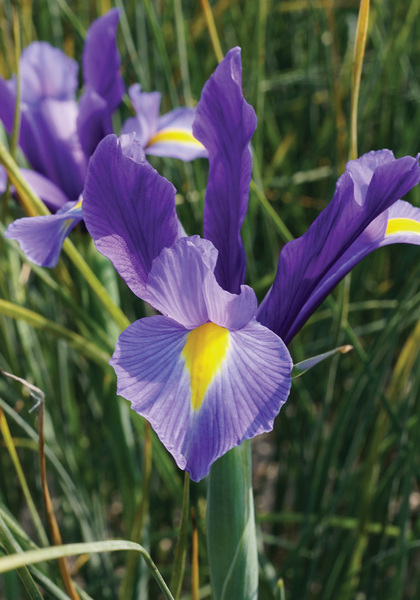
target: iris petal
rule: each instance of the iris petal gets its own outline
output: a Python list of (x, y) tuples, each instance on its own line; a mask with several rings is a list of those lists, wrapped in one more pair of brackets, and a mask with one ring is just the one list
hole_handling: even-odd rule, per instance
[(404, 233), (405, 239), (385, 235), (389, 214), (393, 214), (394, 206), (401, 207), (398, 199), (420, 181), (420, 169), (417, 160), (411, 157), (395, 159), (389, 151), (372, 152), (347, 165), (347, 172), (339, 179), (333, 200), (314, 222), (303, 236), (286, 244), (280, 254), (278, 269), (273, 287), (263, 302), (258, 313), (258, 319), (288, 343), (331, 290), (352, 267), (371, 251), (383, 245), (399, 241), (418, 240), (416, 235)]
[(133, 409), (149, 420), (161, 440), (174, 457), (179, 467), (189, 471), (193, 480), (200, 480), (207, 474), (213, 462), (232, 447), (251, 437), (272, 428), (274, 418), (287, 398), (290, 386), (291, 361), (287, 349), (277, 336), (253, 320), (240, 330), (228, 333), (229, 345), (222, 360), (208, 379), (200, 406), (192, 406), (192, 381), (189, 368), (183, 355), (190, 332), (166, 317), (157, 316), (143, 319), (132, 324), (120, 337), (111, 363), (116, 371), (118, 380), (118, 393), (130, 401)]
[(204, 237), (212, 241), (219, 252), (219, 258), (215, 273), (219, 284), (228, 291), (237, 293), (245, 277), (246, 259), (240, 233), (248, 202), (249, 183), (251, 178), (252, 164), (249, 142), (256, 127), (256, 117), (253, 108), (244, 100), (242, 91), (240, 49), (235, 48), (226, 55), (204, 87), (196, 111), (196, 116), (193, 126), (193, 135), (208, 149), (209, 159), (209, 174), (203, 219), (204, 227)]
[(242, 285), (240, 294), (232, 294), (222, 289), (216, 280), (214, 273), (217, 256), (217, 252), (212, 243), (197, 236), (180, 238), (171, 248), (165, 248), (153, 263), (147, 283), (147, 300), (152, 306), (188, 329), (192, 329), (210, 320), (223, 328), (239, 329), (255, 316), (257, 305), (255, 294), (251, 288)]
[(37, 265), (51, 268), (57, 265), (62, 246), (65, 239), (73, 228), (82, 220), (80, 201), (76, 202), (69, 202), (60, 209), (56, 214), (36, 217), (27, 217), (19, 219), (10, 224), (5, 233), (5, 237), (17, 240), (28, 258)]
[(193, 136), (192, 129), (192, 125), (195, 115), (195, 110), (191, 108), (177, 108), (161, 117), (158, 122), (157, 130), (153, 134), (148, 141), (147, 148), (147, 153), (152, 155), (172, 157), (187, 161), (193, 160), (199, 157), (206, 157), (208, 153), (204, 146)]
[(178, 237), (178, 223), (175, 208), (175, 188), (148, 164), (140, 164), (125, 155), (117, 138), (111, 135), (101, 141), (90, 161), (84, 192), (83, 215), (86, 225), (99, 251), (111, 260), (117, 270), (135, 294), (144, 297), (147, 278), (154, 258), (159, 255), (162, 249), (173, 244)]

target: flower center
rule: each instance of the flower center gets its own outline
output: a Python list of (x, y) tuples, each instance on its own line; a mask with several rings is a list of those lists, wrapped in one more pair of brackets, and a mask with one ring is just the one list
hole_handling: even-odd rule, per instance
[(186, 343), (182, 352), (182, 356), (185, 360), (185, 364), (190, 374), (191, 402), (193, 410), (198, 410), (201, 405), (208, 387), (216, 374), (219, 372), (227, 351), (229, 343), (229, 330), (210, 322), (197, 327), (188, 334)]

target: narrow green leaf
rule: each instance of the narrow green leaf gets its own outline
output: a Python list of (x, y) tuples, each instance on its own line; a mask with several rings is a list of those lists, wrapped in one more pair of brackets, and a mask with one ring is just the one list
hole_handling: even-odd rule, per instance
[(348, 345), (343, 345), (332, 350), (310, 358), (300, 362), (294, 365), (292, 372), (292, 377), (295, 378), (300, 376), (324, 360), (333, 356), (337, 354), (344, 354), (352, 350), (354, 346)]
[(29, 565), (56, 559), (64, 557), (115, 551), (135, 551), (141, 554), (164, 595), (167, 600), (174, 600), (171, 594), (155, 564), (145, 549), (140, 545), (136, 543), (124, 540), (108, 540), (98, 542), (67, 544), (23, 552), (0, 558), (0, 573), (2, 573), (23, 567)]
[[(16, 542), (6, 524), (0, 514), (0, 546), (10, 555), (15, 553), (16, 551), (20, 551), (20, 547)], [(22, 582), (26, 589), (31, 600), (42, 600), (42, 596), (39, 591), (31, 575), (26, 567), (22, 566), (18, 571), (18, 574)]]
[(357, 126), (358, 104), (360, 88), (361, 75), (366, 43), (370, 5), (370, 0), (361, 0), (360, 5), (356, 36), (353, 64), (351, 99), (351, 139), (350, 158), (355, 160), (358, 156), (357, 143)]

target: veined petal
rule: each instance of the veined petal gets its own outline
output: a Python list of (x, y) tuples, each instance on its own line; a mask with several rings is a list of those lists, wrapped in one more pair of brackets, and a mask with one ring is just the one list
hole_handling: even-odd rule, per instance
[(209, 175), (204, 207), (204, 237), (211, 240), (219, 252), (219, 258), (215, 273), (220, 285), (228, 291), (237, 293), (245, 277), (246, 259), (240, 233), (248, 202), (249, 183), (251, 178), (252, 164), (249, 142), (256, 127), (256, 117), (253, 108), (244, 100), (242, 91), (240, 49), (235, 47), (226, 56), (204, 87), (196, 111), (196, 116), (193, 126), (193, 134), (207, 149), (209, 156)]
[(158, 126), (158, 120), (161, 97), (160, 92), (149, 92), (151, 93), (142, 92), (140, 84), (135, 84), (129, 87), (129, 95), (136, 113), (136, 117), (132, 117), (125, 122), (122, 129), (122, 133), (130, 133), (135, 132), (143, 147), (146, 148), (149, 140), (155, 132)]
[(159, 119), (157, 129), (149, 139), (147, 145), (147, 153), (152, 155), (163, 156), (189, 161), (199, 157), (207, 157), (207, 151), (201, 143), (193, 136), (192, 129), (192, 125), (195, 115), (195, 110), (191, 108), (177, 108), (164, 115)]
[(140, 164), (125, 155), (117, 138), (111, 135), (102, 140), (90, 160), (83, 197), (83, 218), (98, 250), (112, 261), (115, 267), (134, 293), (140, 297), (144, 297), (147, 278), (154, 258), (158, 256), (164, 247), (173, 245), (178, 236), (178, 223), (175, 208), (175, 188), (147, 163)]
[(338, 180), (335, 197), (302, 237), (287, 244), (280, 254), (278, 271), (272, 288), (259, 309), (258, 320), (274, 331), (287, 343), (291, 340), (310, 315), (342, 277), (364, 256), (376, 248), (392, 242), (392, 234), (385, 236), (389, 215), (400, 197), (420, 181), (420, 168), (416, 159), (409, 157), (395, 160), (389, 151), (381, 151), (364, 156), (348, 164), (347, 172)]
[(69, 202), (60, 209), (55, 215), (51, 215), (35, 217), (27, 217), (19, 219), (10, 224), (5, 233), (5, 237), (17, 240), (28, 258), (37, 265), (51, 268), (56, 266), (58, 261), (62, 246), (65, 239), (73, 228), (82, 220), (81, 201), (76, 202)]
[(407, 243), (420, 245), (420, 209), (414, 207), (405, 201), (399, 200), (373, 221), (330, 270), (318, 285), (301, 310), (288, 334), (290, 338), (294, 336), (307, 319), (339, 281), (363, 258), (378, 248), (395, 243)]
[[(238, 331), (232, 332), (210, 323), (203, 325), (207, 332), (188, 331), (167, 317), (156, 316), (137, 321), (121, 334), (111, 362), (118, 377), (118, 393), (130, 401), (133, 409), (148, 420), (181, 469), (186, 469), (197, 482), (207, 474), (212, 463), (229, 449), (247, 439), (272, 428), (273, 420), (288, 396), (291, 380), (291, 359), (282, 341), (274, 334), (253, 320)], [(188, 346), (191, 336), (197, 337), (195, 347)], [(213, 351), (216, 343), (218, 353)]]
[(215, 278), (214, 271), (217, 258), (217, 251), (209, 240), (201, 240), (198, 236), (180, 238), (171, 248), (165, 248), (153, 262), (147, 283), (147, 301), (156, 309), (181, 324), (187, 329), (192, 329), (211, 321), (222, 327), (233, 329), (240, 329), (255, 316), (257, 305), (255, 294), (251, 288), (243, 286), (239, 295), (229, 293), (221, 288)]
[(123, 80), (119, 70), (121, 61), (116, 42), (116, 35), (119, 19), (119, 10), (115, 7), (94, 22), (90, 27), (86, 37), (82, 60), (83, 68), (83, 76), (86, 89), (94, 91), (105, 100), (109, 111), (112, 114), (119, 104), (124, 94), (125, 88)]

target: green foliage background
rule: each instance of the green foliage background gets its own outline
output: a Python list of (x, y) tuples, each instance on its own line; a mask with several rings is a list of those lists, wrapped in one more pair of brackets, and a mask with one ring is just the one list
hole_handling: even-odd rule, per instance
[[(345, 343), (354, 344), (354, 351), (326, 362), (295, 380), (289, 400), (276, 421), (274, 431), (253, 441), (255, 494), (260, 544), (260, 599), (280, 598), (276, 580), (283, 577), (286, 600), (406, 600), (420, 597), (420, 394), (420, 270), (419, 248), (413, 246), (391, 246), (368, 257), (339, 286), (290, 345), (295, 363)], [(105, 358), (112, 352), (119, 331), (66, 256), (53, 272), (29, 265), (18, 248), (0, 235), (0, 299), (31, 310), (80, 335), (99, 350), (95, 357), (45, 326), (36, 329), (22, 318), (11, 318), (0, 306), (0, 367), (37, 385), (46, 395), (47, 470), (54, 506), (64, 542), (97, 541), (113, 538), (132, 539), (137, 514), (149, 506), (139, 541), (147, 548), (165, 579), (169, 582), (181, 510), (183, 475), (152, 433), (152, 469), (149, 487), (144, 475), (145, 424), (115, 392), (115, 377)], [(242, 46), (244, 95), (257, 111), (258, 129), (253, 139), (254, 179), (243, 234), (248, 258), (247, 281), (262, 298), (273, 280), (279, 251), (289, 235), (300, 236), (333, 196), (335, 182), (348, 157), (351, 74), (358, 7), (357, 0), (219, 0), (211, 5), (223, 52), (236, 45)], [(140, 81), (145, 91), (162, 91), (162, 113), (178, 105), (194, 105), (217, 62), (200, 3), (188, 0), (95, 2), (55, 0), (3, 0), (0, 10), (0, 74), (8, 79), (14, 70), (13, 9), (19, 17), (23, 48), (36, 38), (49, 41), (80, 61), (84, 36), (91, 21), (114, 5), (122, 10), (118, 39), (125, 85)], [(416, 0), (372, 0), (359, 106), (359, 152), (391, 147), (396, 156), (416, 155), (420, 145), (420, 3)], [(0, 400), (35, 507), (44, 522), (36, 440), (36, 412), (29, 412), (33, 402), (21, 385), (0, 376)], [(0, 443), (0, 513), (14, 541), (25, 550), (43, 544), (30, 516), (8, 449)], [(187, 165), (175, 160), (153, 159), (154, 166), (178, 188), (179, 215), (188, 233), (200, 233), (207, 166), (205, 159)], [(99, 554), (71, 564), (82, 598), (116, 599), (127, 568), (126, 554)], [(73, 242), (131, 321), (147, 314), (147, 309), (128, 289), (82, 231), (72, 233)], [(199, 539), (200, 598), (210, 598), (205, 536), (205, 481), (191, 485), (191, 502), (196, 514)], [(66, 598), (55, 563), (44, 563), (29, 571), (46, 598)], [(8, 600), (31, 597), (15, 572), (0, 576), (0, 593)], [(159, 598), (159, 591), (143, 564), (137, 565), (135, 599)], [(24, 214), (14, 201), (3, 202), (3, 231), (8, 222)], [(189, 545), (182, 598), (190, 598), (191, 554)], [(115, 132), (130, 112), (128, 100), (115, 117)], [(420, 207), (418, 188), (407, 198)]]

